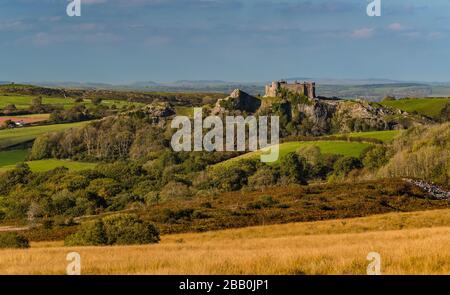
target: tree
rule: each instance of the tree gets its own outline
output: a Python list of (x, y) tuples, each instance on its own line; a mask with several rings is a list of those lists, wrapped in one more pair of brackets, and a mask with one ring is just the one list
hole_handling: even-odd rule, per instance
[(91, 246), (106, 245), (108, 241), (105, 231), (103, 222), (100, 220), (83, 224), (78, 232), (66, 238), (65, 243), (66, 246)]
[(103, 218), (103, 220), (106, 235), (108, 240), (108, 244), (112, 245), (116, 244), (120, 245), (133, 244), (145, 244), (156, 243), (160, 241), (159, 230), (152, 224), (142, 220), (133, 214), (120, 214)]
[(122, 245), (145, 244), (158, 243), (160, 240), (160, 233), (158, 228), (151, 223), (142, 220), (133, 214), (119, 214), (106, 217), (100, 220), (83, 224), (78, 232), (66, 238), (65, 245), (70, 246), (81, 245), (79, 246), (96, 245)]
[(264, 165), (264, 166), (257, 170), (257, 172), (248, 178), (248, 185), (254, 188), (260, 188), (269, 186), (274, 185), (276, 184), (279, 178), (279, 172), (277, 168), (271, 167), (267, 165)]
[(92, 99), (91, 97), (91, 102), (95, 105), (100, 105), (102, 101), (102, 99), (98, 97), (93, 97)]
[(35, 108), (40, 107), (42, 106), (43, 102), (42, 97), (39, 96), (37, 97), (32, 98), (31, 105), (31, 106)]
[(387, 164), (388, 160), (387, 153), (387, 148), (383, 146), (374, 146), (364, 153), (363, 157), (363, 161), (364, 167), (368, 168), (368, 169), (373, 171), (377, 169), (386, 164)]
[(109, 178), (100, 178), (98, 179), (92, 180), (87, 188), (87, 191), (97, 194), (100, 197), (106, 200), (110, 199), (111, 198), (121, 192), (122, 188), (121, 188), (120, 184), (113, 179)]
[(16, 112), (17, 110), (16, 106), (13, 104), (9, 104), (5, 106), (3, 110), (5, 114), (10, 114)]
[(41, 113), (45, 111), (43, 104), (43, 102), (42, 97), (38, 96), (39, 97), (34, 97), (31, 102), (30, 109), (30, 111), (37, 113)]
[(6, 232), (4, 233), (0, 233), (0, 248), (29, 248), (29, 243), (28, 239), (14, 232)]
[(281, 159), (280, 168), (280, 172), (281, 176), (285, 178), (289, 183), (306, 184), (307, 182), (307, 164), (305, 158), (302, 157), (293, 152), (286, 155), (286, 156)]
[(352, 170), (362, 168), (363, 166), (361, 162), (358, 158), (352, 157), (342, 157), (336, 161), (333, 167), (334, 169), (334, 174), (338, 176), (345, 176), (349, 174)]

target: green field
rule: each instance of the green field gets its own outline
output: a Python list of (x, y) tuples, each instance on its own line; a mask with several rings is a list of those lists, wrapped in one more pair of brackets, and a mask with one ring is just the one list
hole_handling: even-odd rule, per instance
[(76, 122), (78, 123), (59, 124), (39, 126), (9, 129), (0, 130), (0, 149), (3, 149), (12, 146), (35, 139), (38, 136), (45, 133), (65, 130), (70, 128), (82, 126), (88, 122)]
[(0, 152), (0, 168), (5, 166), (14, 165), (21, 162), (25, 161), (28, 151), (29, 150), (22, 149), (24, 150), (20, 150), (4, 151)]
[(177, 106), (176, 108), (175, 106), (175, 111), (178, 116), (186, 116), (192, 118), (193, 118), (194, 114), (194, 108), (192, 107)]
[[(28, 109), (34, 96), (20, 95), (0, 95), (0, 109), (3, 109), (6, 105), (13, 104), (20, 110)], [(73, 99), (69, 98), (61, 98), (47, 97), (43, 97), (43, 104), (47, 105), (51, 105), (63, 107), (65, 109), (71, 108), (77, 104)], [(128, 106), (133, 105), (138, 106), (143, 104), (139, 103), (132, 103), (122, 100), (117, 100), (102, 100), (101, 104), (108, 106), (116, 105), (117, 108), (120, 108), (124, 106)], [(93, 105), (89, 99), (84, 99), (83, 104), (88, 107), (92, 107)]]
[(400, 130), (388, 130), (386, 131), (380, 131), (362, 132), (358, 132), (347, 134), (349, 137), (362, 138), (371, 138), (380, 140), (384, 142), (389, 142), (391, 141), (399, 135), (402, 131)]
[[(318, 146), (323, 154), (337, 154), (345, 156), (359, 157), (363, 150), (372, 145), (368, 143), (353, 142), (341, 141), (304, 141), (302, 142), (289, 142), (280, 144), (280, 154), (279, 159), (292, 152), (296, 152), (300, 147), (313, 146)], [(223, 162), (216, 165), (216, 167), (223, 165), (228, 165), (236, 162), (243, 159), (253, 159), (258, 158), (261, 154), (260, 150), (255, 152), (251, 152), (228, 160)]]
[[(93, 169), (98, 164), (94, 163), (79, 162), (67, 160), (49, 159), (45, 160), (41, 160), (26, 162), (26, 163), (30, 168), (33, 172), (41, 172), (48, 171), (54, 169), (58, 167), (65, 167), (70, 170), (77, 171), (89, 169)], [(15, 164), (11, 165), (0, 167), (0, 172), (4, 172), (14, 168)], [(20, 162), (22, 161), (17, 161)]]
[(402, 99), (398, 100), (386, 101), (381, 102), (382, 105), (395, 108), (411, 113), (416, 112), (419, 114), (427, 116), (433, 118), (438, 118), (443, 108), (448, 104), (450, 104), (450, 98), (418, 98), (416, 99)]

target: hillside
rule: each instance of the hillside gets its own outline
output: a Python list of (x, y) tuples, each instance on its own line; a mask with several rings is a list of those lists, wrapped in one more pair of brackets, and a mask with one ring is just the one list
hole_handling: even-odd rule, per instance
[[(450, 98), (410, 98), (412, 99), (388, 100), (383, 101), (379, 104), (390, 107), (395, 108), (411, 113), (415, 113), (435, 119), (439, 119), (443, 115), (442, 113), (445, 108), (450, 108)], [(449, 116), (446, 120), (450, 120)]]
[[(330, 154), (346, 156), (353, 157), (359, 157), (363, 151), (372, 145), (368, 143), (355, 142), (335, 141), (328, 141), (324, 140), (322, 141), (314, 141), (292, 142), (281, 143), (279, 146), (280, 152), (280, 156), (278, 161), (273, 164), (279, 163), (280, 159), (289, 153), (295, 152), (299, 149), (304, 147), (313, 146), (318, 147), (322, 154)], [(245, 154), (218, 164), (215, 167), (229, 166), (241, 160), (246, 159), (258, 159), (262, 152), (260, 151), (256, 151), (254, 152), (250, 152)]]
[(78, 122), (76, 123), (60, 124), (37, 126), (21, 128), (0, 130), (0, 149), (3, 149), (33, 140), (40, 135), (50, 132), (53, 132), (65, 130), (76, 127), (79, 127), (87, 124), (89, 122)]
[(70, 99), (79, 98), (87, 99), (98, 98), (105, 100), (113, 100), (132, 102), (136, 102), (148, 104), (153, 102), (162, 101), (169, 102), (177, 106), (189, 106), (194, 105), (198, 106), (202, 104), (204, 99), (217, 99), (225, 97), (225, 95), (219, 93), (197, 92), (188, 93), (170, 92), (149, 92), (135, 91), (119, 90), (97, 89), (56, 88), (42, 87), (30, 85), (8, 84), (4, 85), (0, 85), (0, 95), (15, 96), (19, 97), (40, 96), (52, 98), (72, 98)]
[[(427, 193), (400, 179), (386, 179), (374, 181), (363, 181), (351, 183), (319, 184), (311, 184), (307, 186), (290, 185), (266, 187), (255, 190), (248, 189), (240, 191), (219, 193), (205, 192), (194, 197), (186, 197), (186, 189), (177, 184), (171, 183), (172, 190), (165, 190), (160, 193), (160, 201), (140, 204), (135, 200), (134, 206), (128, 208), (127, 213), (134, 212), (143, 218), (156, 224), (163, 234), (207, 231), (259, 225), (280, 224), (291, 222), (315, 221), (366, 216), (391, 212), (406, 212), (448, 208), (447, 200), (433, 200)], [(59, 223), (47, 229), (37, 228), (22, 233), (33, 241), (52, 240), (64, 239), (68, 234), (77, 230), (79, 225), (75, 224), (69, 225), (64, 224), (67, 217), (55, 218)], [(107, 212), (98, 215), (82, 216), (75, 219), (80, 223), (85, 223), (105, 216), (121, 213)], [(61, 179), (58, 185), (63, 188), (71, 185), (75, 172), (62, 177), (54, 176), (50, 173), (45, 174), (51, 177), (56, 177)], [(102, 193), (106, 196), (110, 190), (116, 188), (117, 184), (108, 180), (110, 187)], [(25, 188), (21, 196), (22, 203), (30, 197)], [(55, 194), (60, 198), (69, 193), (60, 192)], [(67, 213), (82, 209), (73, 208)], [(116, 198), (116, 202), (121, 202), (120, 198)], [(98, 172), (103, 169), (98, 167)], [(121, 195), (122, 200), (126, 195)]]
[(377, 175), (381, 177), (396, 177), (400, 176), (405, 177), (417, 178), (440, 183), (449, 187), (450, 173), (450, 123), (444, 123), (435, 125), (423, 126), (412, 129), (405, 132), (392, 143), (391, 148), (391, 156), (387, 164), (378, 170)]

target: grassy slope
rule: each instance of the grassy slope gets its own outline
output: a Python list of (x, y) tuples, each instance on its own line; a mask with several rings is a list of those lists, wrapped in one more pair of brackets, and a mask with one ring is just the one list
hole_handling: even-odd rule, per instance
[(16, 163), (23, 162), (26, 158), (28, 151), (29, 150), (14, 150), (10, 151), (6, 151), (0, 152), (0, 171), (5, 166), (11, 165), (15, 165)]
[[(310, 146), (316, 146), (320, 148), (322, 153), (327, 154), (340, 154), (346, 156), (351, 156), (358, 157), (364, 149), (371, 145), (368, 143), (352, 142), (338, 141), (312, 141), (308, 142), (289, 142), (280, 144), (280, 159), (287, 154), (291, 152), (294, 152), (301, 147)], [(229, 160), (223, 162), (216, 165), (228, 165), (237, 161), (244, 159), (253, 159), (259, 157), (261, 153), (259, 150), (255, 152), (251, 152)]]
[(0, 250), (0, 274), (64, 274), (67, 264), (64, 259), (55, 259), (55, 257), (65, 257), (68, 252), (75, 251), (81, 254), (83, 261), (82, 270), (83, 274), (365, 274), (368, 263), (366, 259), (367, 254), (374, 251), (381, 254), (383, 274), (450, 274), (450, 209), (409, 213), (393, 213), (362, 218), (266, 226), (193, 234), (183, 234), (163, 236), (160, 245), (101, 247), (84, 247), (64, 248), (61, 242), (34, 243), (30, 250)]
[[(0, 109), (4, 108), (7, 104), (13, 104), (19, 109), (25, 109), (29, 108), (32, 100), (33, 96), (19, 95), (0, 95)], [(66, 109), (73, 107), (76, 104), (72, 98), (68, 98), (43, 97), (43, 104), (48, 104), (57, 106), (61, 106)], [(126, 101), (120, 100), (103, 100), (102, 103), (104, 105), (110, 106), (114, 104), (119, 108), (125, 105), (127, 106), (132, 105), (143, 105), (139, 103), (131, 103)], [(92, 107), (93, 105), (89, 99), (85, 99), (83, 103), (88, 107)]]
[[(48, 171), (54, 169), (58, 167), (65, 167), (71, 170), (76, 171), (89, 169), (93, 169), (98, 164), (92, 163), (80, 162), (67, 160), (49, 159), (45, 159), (47, 160), (42, 160), (26, 162), (30, 168), (34, 172), (41, 172)], [(15, 166), (14, 164), (22, 161), (18, 161), (11, 165), (0, 167), (0, 173), (14, 168)], [(1, 157), (1, 152), (0, 155)]]
[(38, 136), (45, 133), (64, 130), (69, 128), (78, 127), (83, 125), (88, 122), (78, 122), (76, 123), (62, 124), (58, 124), (41, 126), (37, 126), (21, 128), (0, 130), (0, 149), (15, 145), (35, 139)]
[(358, 132), (347, 134), (351, 137), (365, 138), (369, 138), (378, 139), (384, 142), (389, 142), (391, 141), (401, 134), (402, 130), (388, 130), (384, 131), (378, 131), (362, 132)]
[(397, 108), (407, 112), (411, 113), (415, 111), (420, 114), (428, 116), (434, 118), (438, 117), (441, 111), (445, 106), (445, 105), (450, 103), (450, 98), (423, 98), (419, 99), (404, 99), (392, 101), (384, 101), (380, 103), (385, 106)]
[(178, 106), (180, 107), (175, 107), (176, 113), (179, 116), (186, 116), (192, 118), (193, 118), (194, 114), (194, 108), (192, 107), (188, 107)]

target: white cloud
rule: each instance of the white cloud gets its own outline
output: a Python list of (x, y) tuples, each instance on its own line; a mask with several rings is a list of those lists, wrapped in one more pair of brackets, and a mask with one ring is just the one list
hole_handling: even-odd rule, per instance
[(13, 21), (0, 22), (0, 31), (17, 31), (25, 29), (27, 26), (26, 24), (21, 21), (17, 20)]
[(372, 37), (375, 31), (375, 29), (373, 28), (362, 28), (360, 29), (355, 30), (351, 33), (351, 37), (361, 39), (365, 38), (369, 38)]
[(100, 4), (105, 3), (108, 1), (106, 0), (82, 0), (82, 4)]
[(400, 31), (404, 30), (404, 26), (402, 24), (398, 23), (393, 23), (389, 25), (388, 28), (389, 30), (394, 31)]

